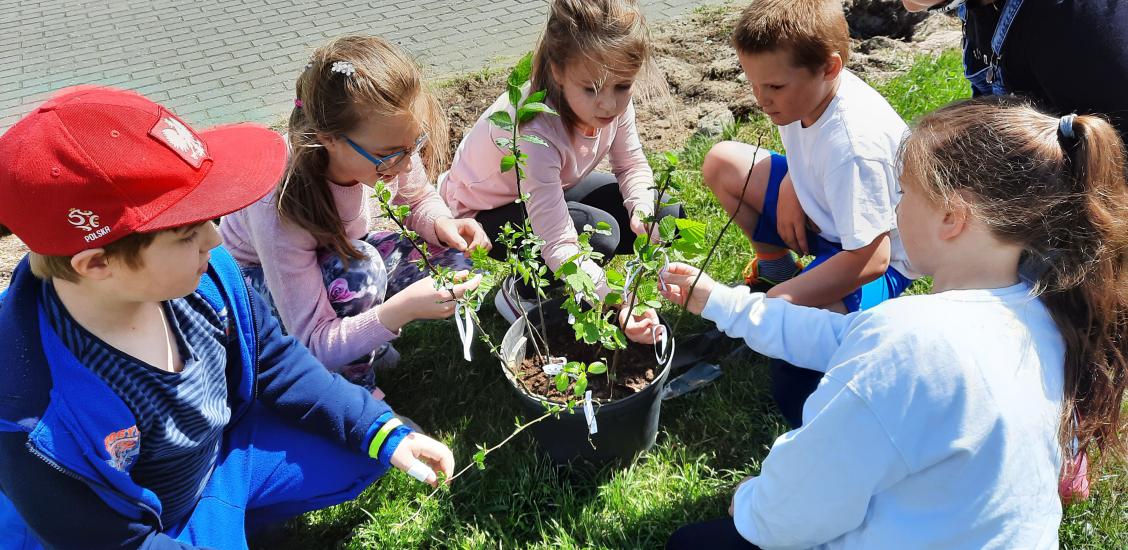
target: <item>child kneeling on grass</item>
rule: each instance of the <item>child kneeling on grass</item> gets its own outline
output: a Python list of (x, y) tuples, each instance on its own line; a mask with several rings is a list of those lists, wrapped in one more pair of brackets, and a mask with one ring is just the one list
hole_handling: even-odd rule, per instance
[[(541, 250), (545, 265), (553, 272), (579, 252), (577, 228), (608, 223), (610, 235), (593, 235), (589, 242), (605, 263), (618, 254), (632, 254), (636, 235), (646, 234), (646, 217), (684, 216), (682, 207), (665, 200), (655, 213), (654, 176), (638, 136), (633, 99), (638, 83), (654, 77), (652, 45), (638, 0), (553, 0), (550, 5), (546, 27), (534, 52), (530, 90), (546, 90), (545, 104), (558, 111), (560, 116), (540, 115), (520, 127), (522, 134), (539, 137), (544, 145), (522, 142), (521, 149), (528, 157), (528, 173), (523, 176), (521, 192), (528, 194), (527, 208), (531, 230), (545, 242)], [(503, 154), (495, 142), (509, 134), (492, 126), (490, 115), (509, 108), (505, 93), (483, 113), (459, 145), (452, 167), (440, 184), (442, 196), (456, 214), (475, 217), (495, 241), (507, 222), (519, 227), (524, 214), (519, 199), (515, 170), (501, 172), (499, 165)], [(511, 323), (536, 305), (536, 291), (510, 278), (494, 297), (498, 312)], [(638, 317), (626, 314), (628, 300), (624, 300), (619, 316), (626, 335), (634, 341), (650, 344), (657, 316), (653, 309)], [(612, 291), (598, 262), (588, 259), (580, 266), (596, 283), (600, 298)], [(604, 160), (610, 163), (613, 174), (594, 171)], [(496, 247), (490, 253), (496, 260), (505, 258), (505, 247)]]
[(264, 301), (246, 286), (237, 264), (223, 248), (212, 220), (260, 198), (271, 189), (284, 168), (287, 147), (276, 133), (253, 125), (222, 126), (198, 133), (161, 106), (135, 93), (104, 88), (66, 90), (14, 125), (0, 140), (0, 234), (15, 233), (32, 251), (14, 271), (10, 287), (0, 299), (0, 365), (0, 530), (5, 548), (247, 548), (246, 531), (354, 498), (392, 466), (437, 483), (423, 459), (450, 475), (454, 458), (446, 446), (403, 425), (388, 406), (365, 390), (326, 370), (299, 342), (284, 334)]
[(1124, 148), (1112, 125), (1094, 116), (1053, 118), (1013, 99), (992, 98), (951, 105), (923, 118), (903, 147), (903, 194), (897, 217), (912, 264), (935, 280), (931, 295), (905, 297), (845, 316), (719, 285), (704, 274), (690, 296), (697, 269), (673, 264), (665, 274), (668, 298), (713, 321), (727, 334), (743, 338), (752, 349), (826, 374), (803, 408), (803, 426), (776, 439), (758, 474), (739, 485), (730, 508), (731, 518), (686, 526), (671, 536), (667, 548), (902, 548), (1057, 548), (1062, 511), (1057, 481), (1074, 449), (1099, 448), (1105, 457), (1122, 452), (1120, 410), (1128, 375), (1128, 353), (1123, 328), (1128, 319), (1128, 187), (1124, 175)]
[[(901, 294), (917, 275), (911, 270), (896, 228), (894, 210), (898, 200), (896, 154), (908, 126), (878, 92), (844, 68), (849, 56), (849, 31), (839, 0), (758, 0), (745, 9), (733, 32), (733, 46), (760, 106), (778, 128), (788, 156), (767, 153), (745, 143), (721, 142), (709, 150), (702, 167), (703, 178), (722, 205), (751, 241), (756, 255), (744, 272), (748, 285), (797, 304), (849, 312), (863, 310)], [(822, 374), (775, 361), (771, 362), (773, 396), (791, 427), (799, 427), (803, 403), (818, 384)], [(816, 257), (805, 268), (798, 264), (791, 251)]]
[[(376, 384), (373, 366), (394, 366), (399, 356), (391, 345), (402, 327), (414, 320), (449, 318), (456, 310), (448, 291), (435, 288), (435, 281), (415, 264), (419, 257), (411, 242), (395, 231), (373, 230), (374, 223), (383, 213), (372, 189), (378, 181), (392, 191), (392, 202), (412, 207), (405, 225), (428, 243), (430, 263), (466, 273), (472, 265), (463, 251), (491, 244), (476, 220), (454, 217), (427, 176), (438, 172), (447, 157), (447, 123), (440, 106), (426, 86), (417, 65), (398, 48), (380, 37), (343, 35), (317, 48), (297, 79), (295, 104), (287, 127), (291, 154), (284, 177), (272, 194), (225, 218), (220, 229), (223, 241), (244, 268), (248, 281), (273, 307), (286, 330), (306, 346), (327, 368), (371, 389)], [(458, 298), (478, 284), (476, 277), (451, 289)]]

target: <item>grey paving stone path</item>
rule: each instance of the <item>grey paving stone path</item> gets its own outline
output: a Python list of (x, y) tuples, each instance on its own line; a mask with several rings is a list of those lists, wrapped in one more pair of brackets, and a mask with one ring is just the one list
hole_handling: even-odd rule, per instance
[[(371, 33), (391, 39), (417, 58), (432, 78), (477, 69), (531, 49), (546, 17), (547, 0), (327, 0), (316, 2), (297, 0), (101, 0), (0, 0), (0, 132), (55, 90), (71, 84), (98, 83), (133, 88), (166, 105), (198, 127), (247, 119), (267, 123), (277, 121), (292, 105), (293, 81), (312, 48), (331, 37), (349, 33)], [(701, 4), (720, 4), (720, 0), (640, 0), (651, 22), (679, 16)]]

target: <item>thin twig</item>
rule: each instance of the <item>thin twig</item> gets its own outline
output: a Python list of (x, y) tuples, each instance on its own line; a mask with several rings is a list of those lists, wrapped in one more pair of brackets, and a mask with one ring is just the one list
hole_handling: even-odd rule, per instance
[[(488, 456), (492, 452), (503, 446), (527, 428), (561, 411), (549, 411), (541, 416), (531, 421), (520, 426), (506, 438), (497, 444), (489, 448), (484, 450), (482, 457)], [(477, 461), (473, 461), (442, 483), (449, 484), (469, 470), (477, 465)], [(418, 510), (402, 522), (397, 524), (396, 528), (401, 528), (412, 521), (422, 513), (423, 509), (421, 505)], [(429, 499), (433, 497), (442, 489), (441, 483), (439, 487), (435, 487), (424, 499)]]
[[(735, 209), (726, 222), (710, 249), (699, 269), (699, 271), (690, 287), (683, 304), (682, 309), (686, 311), (693, 293), (709, 262), (712, 258), (728, 228), (729, 228), (740, 211), (744, 203), (743, 199), (750, 183), (751, 176), (757, 162), (756, 155), (760, 150), (763, 139), (767, 130), (760, 132), (757, 138), (756, 147), (756, 152), (753, 156), (752, 163), (747, 173), (744, 184)], [(675, 323), (673, 330), (675, 333), (682, 319), (679, 318)]]

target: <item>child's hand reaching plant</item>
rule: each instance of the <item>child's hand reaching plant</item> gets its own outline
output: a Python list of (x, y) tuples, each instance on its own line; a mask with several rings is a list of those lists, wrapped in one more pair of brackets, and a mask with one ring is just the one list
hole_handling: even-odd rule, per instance
[[(455, 313), (457, 299), (461, 299), (465, 293), (476, 288), (482, 280), (481, 275), (472, 275), (466, 270), (454, 274), (455, 285), (451, 289), (437, 288), (433, 277), (429, 276), (419, 280), (394, 295), (380, 306), (379, 315), (381, 323), (390, 330), (395, 332), (412, 320), (421, 319), (441, 319), (449, 317)], [(454, 299), (451, 298), (451, 291), (454, 295)]]
[(659, 273), (659, 277), (666, 284), (659, 290), (665, 298), (678, 305), (684, 307), (693, 314), (700, 315), (707, 303), (710, 295), (716, 283), (711, 277), (693, 266), (675, 261)]
[(654, 330), (661, 325), (656, 312), (654, 309), (648, 309), (640, 315), (630, 315), (625, 303), (619, 310), (619, 322), (626, 337), (635, 342), (641, 344), (650, 344), (654, 343)]
[(492, 244), (481, 225), (476, 220), (468, 218), (455, 218), (443, 217), (435, 221), (434, 226), (436, 235), (441, 243), (462, 252), (466, 252), (475, 248), (483, 248), (488, 251), (492, 248)]
[(413, 432), (404, 438), (397, 447), (390, 460), (392, 466), (434, 487), (438, 487), (438, 479), (436, 472), (444, 473), (444, 479), (448, 479), (453, 475), (455, 464), (453, 453), (446, 445), (427, 436), (419, 433)]

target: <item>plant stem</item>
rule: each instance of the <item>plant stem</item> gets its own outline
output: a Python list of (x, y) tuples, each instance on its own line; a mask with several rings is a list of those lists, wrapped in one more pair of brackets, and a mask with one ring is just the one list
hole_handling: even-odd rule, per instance
[[(521, 168), (519, 142), (519, 105), (514, 105), (514, 115), (511, 146), (511, 153), (515, 156), (514, 168), (518, 198), (520, 202), (522, 211), (522, 231), (527, 235), (531, 227), (530, 218), (524, 198), (521, 185)], [(546, 325), (543, 312), (543, 302), (539, 282), (539, 274), (534, 272), (532, 278), (537, 301), (537, 306), (540, 323), (540, 333), (544, 332)], [(532, 325), (529, 321), (523, 307), (521, 307), (521, 315), (526, 318), (526, 326), (529, 330), (530, 339), (535, 340), (534, 333), (539, 332), (532, 329)], [(535, 334), (543, 339), (545, 351), (543, 355), (546, 359), (552, 356), (547, 338), (540, 334)], [(517, 301), (520, 308), (520, 296)]]
[[(752, 164), (749, 168), (735, 209), (728, 219), (711, 247), (699, 269), (698, 273), (690, 287), (687, 293), (682, 309), (686, 311), (693, 293), (701, 277), (704, 273), (709, 262), (712, 258), (728, 228), (729, 228), (740, 211), (744, 203), (743, 199), (750, 183), (751, 176), (756, 164), (756, 160), (754, 155)], [(757, 138), (756, 147), (756, 153), (760, 150), (761, 144), (767, 130), (760, 132)], [(681, 317), (675, 323), (673, 330), (675, 332), (680, 324)]]
[[(507, 437), (496, 445), (484, 450), (483, 458), (492, 452), (503, 446), (527, 428), (552, 416), (560, 411), (549, 411), (539, 417), (519, 426)], [(449, 484), (469, 470), (477, 465), (477, 462), (472, 462), (449, 478), (445, 479), (445, 484)], [(401, 528), (415, 519), (422, 511), (422, 505), (414, 514), (397, 525), (396, 528)], [(441, 485), (432, 490), (425, 498), (432, 498), (442, 489)]]
[[(471, 315), (476, 328), (489, 347), (492, 354), (504, 363), (505, 359), (501, 355), (486, 332), (481, 325), (476, 313)], [(431, 276), (438, 277), (439, 273), (437, 269), (430, 261), (424, 250), (416, 243), (414, 239), (406, 238), (416, 252), (418, 252)], [(392, 212), (387, 204), (381, 201), (381, 206), (388, 218), (392, 220), (400, 230), (401, 235), (407, 236), (408, 230), (402, 221), (397, 218)], [(452, 301), (459, 301), (455, 295), (452, 288), (446, 288), (450, 296)]]

